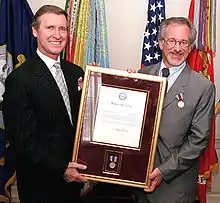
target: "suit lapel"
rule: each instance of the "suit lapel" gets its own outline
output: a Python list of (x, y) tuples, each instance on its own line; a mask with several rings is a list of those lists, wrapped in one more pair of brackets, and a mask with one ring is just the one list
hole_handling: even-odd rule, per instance
[(158, 76), (159, 75), (159, 71), (160, 69), (161, 63), (159, 63), (154, 66), (153, 67), (150, 71), (149, 74)]
[[(56, 90), (54, 91), (59, 91), (59, 89), (54, 78), (49, 69), (46, 65), (40, 58), (36, 53), (35, 59), (34, 57), (33, 62), (33, 67), (34, 73), (36, 77), (37, 80), (40, 80), (38, 81), (51, 89), (51, 91)], [(61, 93), (60, 95), (62, 96)]]
[(185, 67), (179, 76), (176, 80), (175, 82), (169, 90), (166, 95), (165, 98), (163, 106), (163, 108), (166, 108), (170, 103), (176, 99), (176, 95), (180, 94), (181, 93), (185, 94), (184, 93), (184, 87), (187, 86), (188, 86), (190, 73), (190, 68), (186, 65)]
[[(34, 72), (36, 79), (37, 81), (38, 79), (39, 84), (43, 84), (42, 85), (50, 90), (55, 96), (56, 97), (59, 104), (57, 109), (55, 110), (59, 110), (63, 113), (65, 108), (66, 116), (67, 116), (69, 121), (70, 121), (68, 113), (63, 99), (62, 95), (52, 74), (49, 69), (46, 65), (40, 58), (36, 53), (36, 55), (33, 59), (33, 64)], [(62, 68), (62, 65), (61, 66)], [(65, 75), (64, 76), (65, 78)]]

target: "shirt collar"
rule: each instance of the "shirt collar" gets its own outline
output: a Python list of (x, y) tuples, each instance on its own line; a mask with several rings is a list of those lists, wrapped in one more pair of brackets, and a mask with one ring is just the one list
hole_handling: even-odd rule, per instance
[(37, 53), (41, 59), (42, 59), (49, 69), (51, 69), (56, 62), (59, 62), (60, 64), (60, 57), (59, 55), (57, 60), (55, 60), (45, 55), (41, 52), (39, 51), (41, 50), (37, 49)]
[[(184, 61), (181, 65), (177, 66), (176, 66), (169, 68), (170, 74), (171, 75), (175, 74), (177, 72), (181, 69), (182, 69), (186, 66), (186, 62)], [(159, 76), (162, 76), (162, 69), (165, 68), (166, 68), (166, 67), (163, 60), (162, 60), (159, 72)]]

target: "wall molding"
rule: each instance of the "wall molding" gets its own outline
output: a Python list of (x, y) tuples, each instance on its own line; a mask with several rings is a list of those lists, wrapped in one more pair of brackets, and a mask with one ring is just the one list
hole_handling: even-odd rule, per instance
[(216, 138), (215, 143), (215, 147), (218, 151), (218, 148), (220, 151), (220, 138)]
[(210, 203), (219, 203), (220, 197), (220, 193), (208, 193), (207, 198), (207, 202)]

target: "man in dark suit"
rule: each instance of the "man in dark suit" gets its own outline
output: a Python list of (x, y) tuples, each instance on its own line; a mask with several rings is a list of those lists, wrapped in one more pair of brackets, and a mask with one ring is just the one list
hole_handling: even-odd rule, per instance
[(58, 7), (51, 5), (47, 5), (42, 7), (36, 12), (33, 24), (33, 35), (37, 38), (38, 46), (37, 52), (31, 59), (15, 70), (6, 78), (5, 91), (3, 98), (3, 112), (5, 127), (9, 142), (16, 157), (15, 159), (18, 191), (19, 197), (21, 203), (62, 203), (79, 202), (82, 183), (86, 180), (77, 170), (79, 169), (84, 170), (86, 166), (71, 162), (76, 126), (81, 93), (79, 83), (83, 76), (83, 70), (79, 67), (60, 58), (60, 54), (67, 42), (67, 15), (65, 11)]
[(161, 23), (160, 31), (158, 37), (159, 43), (163, 56), (162, 62), (156, 65), (140, 69), (138, 73), (157, 75), (167, 77), (168, 84), (167, 91), (164, 102), (157, 147), (155, 161), (155, 168), (150, 175), (151, 184), (146, 193), (139, 190), (136, 195), (139, 203), (144, 203), (148, 202), (155, 203), (159, 203), (163, 202), (170, 203), (194, 203), (196, 200), (196, 192), (198, 165), (199, 158), (207, 146), (211, 132), (211, 125), (214, 114), (215, 92), (215, 86), (207, 79), (190, 68), (186, 61), (196, 39), (196, 31), (194, 26), (186, 18), (180, 17), (173, 17), (165, 20)]

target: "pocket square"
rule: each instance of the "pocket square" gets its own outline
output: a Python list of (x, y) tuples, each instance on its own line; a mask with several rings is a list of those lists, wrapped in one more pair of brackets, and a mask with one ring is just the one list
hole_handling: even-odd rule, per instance
[(83, 87), (83, 80), (81, 76), (78, 80), (78, 91), (80, 91)]

